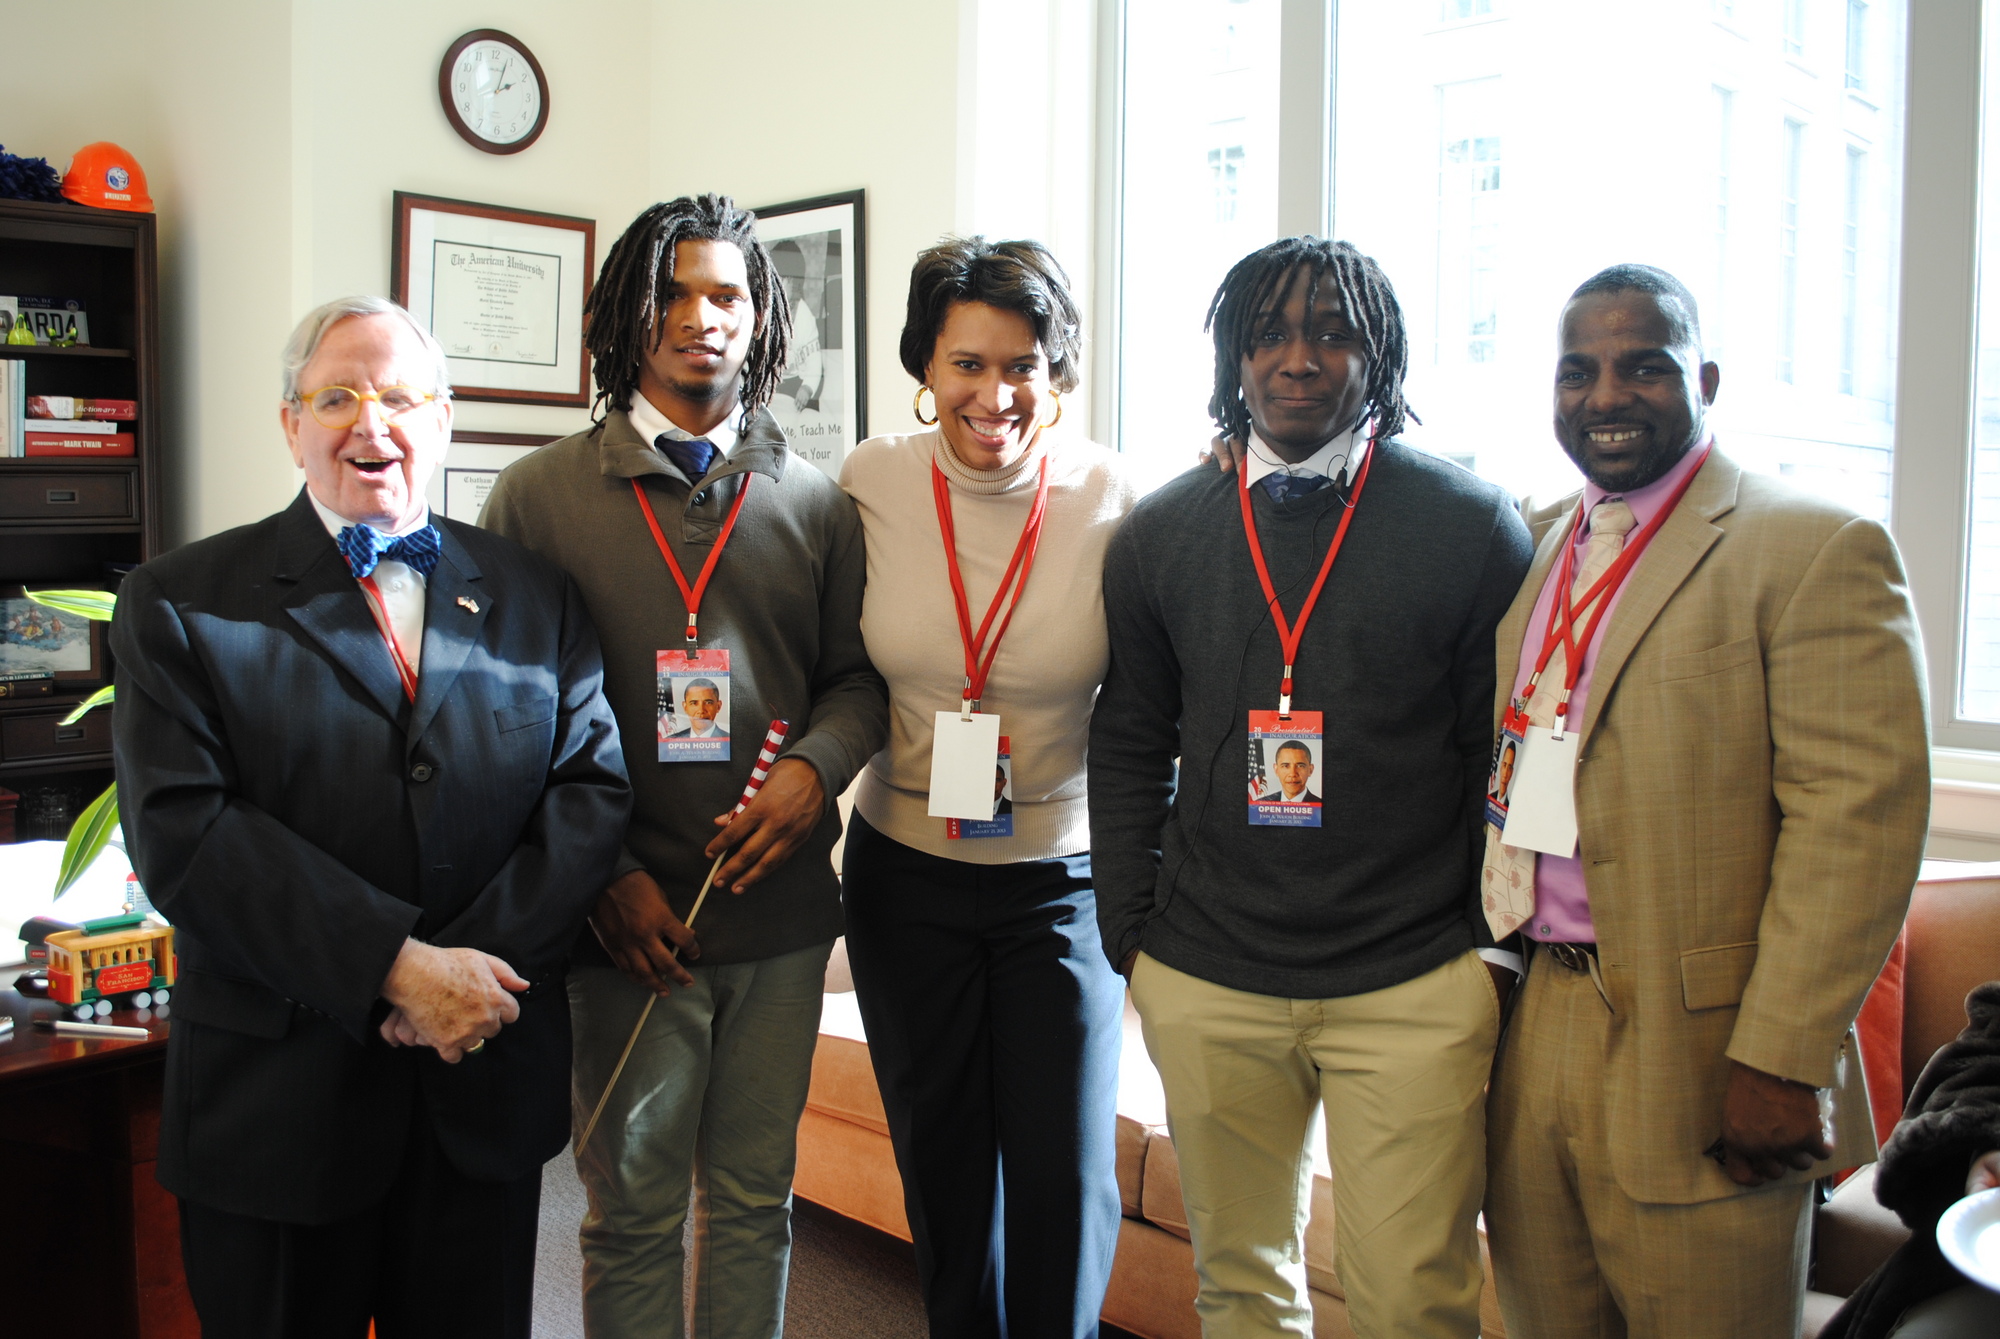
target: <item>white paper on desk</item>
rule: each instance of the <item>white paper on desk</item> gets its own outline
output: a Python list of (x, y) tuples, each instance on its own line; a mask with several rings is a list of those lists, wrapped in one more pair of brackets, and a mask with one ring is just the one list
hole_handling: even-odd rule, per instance
[(1574, 801), (1574, 781), (1580, 735), (1572, 729), (1558, 738), (1547, 726), (1531, 725), (1526, 732), (1511, 789), (1506, 823), (1501, 838), (1506, 845), (1564, 857), (1573, 856), (1577, 850), (1578, 832)]
[(994, 815), (994, 778), (999, 756), (1000, 716), (992, 713), (975, 713), (964, 719), (959, 711), (936, 712), (928, 813), (932, 817), (990, 821)]

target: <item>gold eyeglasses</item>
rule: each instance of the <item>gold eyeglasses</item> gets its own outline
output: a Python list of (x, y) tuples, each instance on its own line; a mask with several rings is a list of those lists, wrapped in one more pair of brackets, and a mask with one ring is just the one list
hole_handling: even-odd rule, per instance
[(358, 419), (363, 401), (374, 401), (384, 419), (394, 421), (429, 404), (449, 399), (448, 393), (426, 393), (404, 385), (389, 386), (373, 392), (359, 392), (349, 387), (333, 385), (310, 392), (302, 392), (293, 398), (305, 404), (314, 418), (324, 427), (337, 430), (351, 427)]

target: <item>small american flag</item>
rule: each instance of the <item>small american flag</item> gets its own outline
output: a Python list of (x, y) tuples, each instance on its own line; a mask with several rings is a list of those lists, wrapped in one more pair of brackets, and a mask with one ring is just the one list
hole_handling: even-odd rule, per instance
[(755, 796), (767, 777), (788, 732), (788, 721), (778, 719), (771, 722), (757, 760), (741, 798), (732, 813), (732, 817), (741, 813)]
[(1266, 778), (1261, 741), (1253, 736), (1247, 739), (1248, 753), (1248, 801), (1254, 804), (1266, 790)]

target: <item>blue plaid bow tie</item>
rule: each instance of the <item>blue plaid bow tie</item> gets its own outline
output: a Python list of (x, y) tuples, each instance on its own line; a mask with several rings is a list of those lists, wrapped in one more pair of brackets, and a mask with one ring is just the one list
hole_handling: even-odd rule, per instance
[(1280, 472), (1273, 472), (1262, 479), (1261, 484), (1273, 500), (1280, 503), (1309, 495), (1329, 485), (1332, 481), (1326, 475), (1315, 473), (1300, 475), (1291, 475)]
[(383, 558), (403, 562), (428, 580), (437, 565), (441, 552), (440, 534), (434, 523), (392, 539), (368, 525), (353, 525), (343, 528), (336, 537), (336, 544), (357, 580), (369, 577)]
[(655, 446), (666, 454), (690, 481), (698, 484), (708, 471), (717, 453), (715, 446), (705, 438), (677, 439), (662, 433), (656, 440)]

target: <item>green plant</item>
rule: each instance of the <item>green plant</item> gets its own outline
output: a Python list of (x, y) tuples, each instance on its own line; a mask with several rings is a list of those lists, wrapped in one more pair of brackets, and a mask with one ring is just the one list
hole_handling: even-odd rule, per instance
[[(57, 899), (66, 893), (98, 857), (120, 824), (116, 781), (86, 807), (74, 823), (67, 837), (54, 894)], [(116, 597), (110, 592), (95, 590), (52, 590), (28, 592), (29, 598), (57, 611), (101, 622), (111, 621)], [(113, 702), (114, 686), (106, 685), (84, 700), (61, 723), (65, 725), (74, 723), (90, 711)]]

